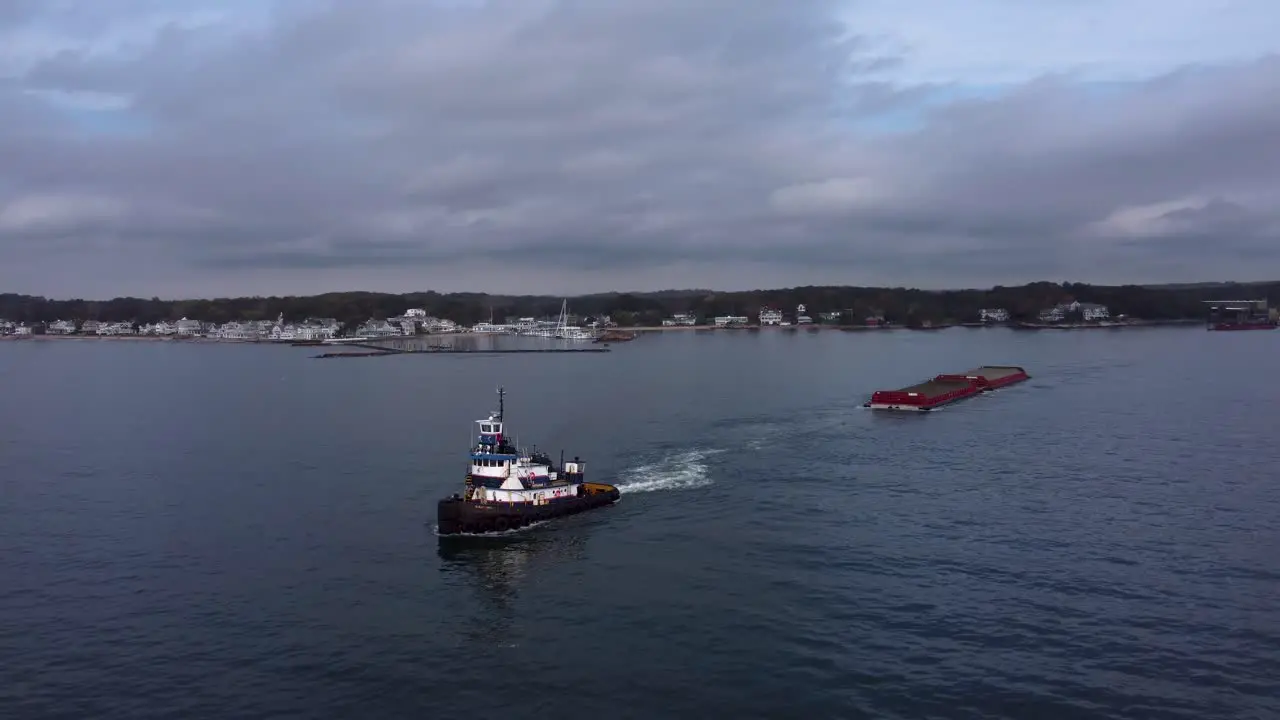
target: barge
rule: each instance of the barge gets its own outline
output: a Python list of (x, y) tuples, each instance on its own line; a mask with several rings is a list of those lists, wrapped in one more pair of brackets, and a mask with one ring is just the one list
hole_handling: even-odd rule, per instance
[(942, 406), (1026, 380), (1030, 377), (1021, 366), (982, 366), (962, 373), (940, 374), (927, 381), (897, 390), (876, 391), (864, 406), (871, 409), (926, 412)]
[(437, 531), (438, 535), (481, 534), (516, 530), (536, 522), (574, 514), (613, 504), (620, 499), (620, 491), (613, 485), (584, 481), (584, 462), (576, 456), (572, 461), (556, 464), (546, 455), (534, 449), (522, 450), (511, 444), (504, 430), (503, 388), (499, 388), (499, 409), (486, 419), (477, 421), (479, 436), (471, 451), (469, 469), (465, 477), (463, 493), (439, 500), (437, 510)]
[(1207, 308), (1206, 329), (1213, 331), (1269, 330), (1277, 328), (1277, 320), (1273, 316), (1266, 299), (1254, 300), (1217, 300), (1203, 301)]

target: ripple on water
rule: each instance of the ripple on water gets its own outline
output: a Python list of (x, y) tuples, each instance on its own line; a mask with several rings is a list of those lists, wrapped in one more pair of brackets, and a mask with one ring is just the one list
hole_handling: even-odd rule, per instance
[[(1199, 332), (1040, 334), (950, 330), (939, 333), (652, 336), (606, 356), (310, 363), (287, 348), (52, 343), (0, 346), (15, 374), (0, 414), (0, 618), (0, 705), (16, 717), (484, 717), (1279, 718), (1280, 598), (1280, 485), (1272, 481), (1280, 452), (1273, 440), (1280, 385), (1257, 383), (1280, 337), (1214, 340)], [(486, 410), (496, 374), (521, 393), (511, 421), (546, 442), (584, 448), (602, 478), (614, 478), (626, 497), (618, 505), (502, 537), (449, 539), (431, 535), (435, 499), (455, 490), (473, 413)], [(925, 416), (890, 417), (857, 407), (874, 388), (994, 360), (1026, 365), (1033, 381)], [(582, 397), (622, 398), (583, 408)]]

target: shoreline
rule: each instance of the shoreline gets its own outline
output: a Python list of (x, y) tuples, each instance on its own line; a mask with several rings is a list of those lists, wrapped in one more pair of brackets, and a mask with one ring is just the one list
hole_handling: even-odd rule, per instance
[[(956, 328), (973, 329), (1002, 328), (1019, 331), (1120, 330), (1160, 327), (1203, 327), (1206, 321), (1199, 319), (1179, 319), (1175, 320), (1139, 320), (1101, 324), (1094, 323), (1058, 324), (1016, 322), (985, 325), (977, 323), (957, 323), (927, 327), (844, 325), (763, 326), (753, 325), (729, 327), (703, 326), (645, 326), (610, 329), (616, 331), (640, 334), (674, 332), (819, 332), (875, 332), (896, 331), (935, 332)], [(269, 339), (251, 340), (212, 338), (200, 336), (60, 335), (41, 334), (37, 335), (0, 335), (0, 341), (96, 341), (119, 342), (157, 342), (211, 344), (232, 344), (290, 346), (313, 346), (320, 345), (319, 341), (273, 340)], [(464, 338), (485, 337), (493, 334), (469, 332), (445, 333), (395, 337), (416, 338)], [(341, 343), (328, 343), (324, 346), (341, 346)]]
[(681, 331), (826, 331), (861, 332), (884, 331), (905, 331), (936, 332), (953, 328), (976, 329), (1003, 328), (1016, 330), (1029, 329), (1077, 330), (1094, 329), (1125, 329), (1158, 327), (1204, 326), (1204, 319), (1171, 319), (1167, 320), (1148, 320), (1114, 321), (1105, 324), (1091, 323), (1059, 324), (1016, 322), (983, 324), (979, 323), (952, 323), (923, 327), (910, 327), (902, 325), (871, 326), (863, 325), (827, 325), (823, 324), (778, 326), (745, 325), (732, 327), (700, 326), (647, 326), (619, 328), (621, 330), (639, 333)]

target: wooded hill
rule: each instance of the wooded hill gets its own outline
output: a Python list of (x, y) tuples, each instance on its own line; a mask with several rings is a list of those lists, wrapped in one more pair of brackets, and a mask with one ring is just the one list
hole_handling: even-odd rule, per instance
[[(748, 291), (677, 290), (583, 295), (569, 298), (569, 311), (579, 317), (608, 315), (622, 327), (656, 325), (674, 313), (692, 313), (705, 319), (720, 315), (744, 315), (754, 318), (762, 307), (778, 308), (789, 314), (801, 303), (816, 320), (821, 312), (842, 312), (841, 322), (860, 324), (869, 315), (881, 315), (888, 321), (902, 325), (975, 321), (981, 308), (1006, 308), (1015, 320), (1035, 318), (1042, 309), (1072, 300), (1107, 305), (1112, 314), (1145, 319), (1187, 319), (1204, 317), (1201, 301), (1215, 299), (1266, 299), (1273, 305), (1280, 304), (1280, 282), (1203, 284), (1164, 286), (1103, 286), (1086, 284), (1038, 282), (1026, 285), (987, 289), (932, 291), (902, 288), (814, 286)], [(400, 315), (410, 308), (423, 308), (428, 314), (469, 325), (492, 318), (499, 322), (510, 316), (555, 317), (563, 298), (547, 296), (504, 296), (475, 293), (409, 293), (339, 292), (310, 296), (258, 297), (175, 300), (124, 298), (105, 300), (58, 300), (18, 294), (0, 294), (0, 320), (36, 323), (61, 319), (148, 323), (185, 317), (210, 322), (275, 319), (281, 312), (288, 321), (299, 321), (309, 317), (334, 318), (347, 324)]]

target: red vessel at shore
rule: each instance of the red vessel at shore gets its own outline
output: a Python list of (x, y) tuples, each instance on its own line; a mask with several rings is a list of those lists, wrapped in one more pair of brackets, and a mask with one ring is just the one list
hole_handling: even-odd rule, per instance
[(1276, 321), (1266, 320), (1259, 321), (1239, 322), (1222, 322), (1211, 324), (1209, 330), (1220, 331), (1257, 330), (1267, 330), (1276, 329), (1277, 325)]
[(1203, 301), (1207, 309), (1206, 330), (1217, 331), (1268, 330), (1277, 328), (1277, 322), (1268, 306), (1267, 299), (1256, 299), (1254, 300), (1219, 300)]
[(986, 392), (1024, 381), (1030, 377), (1023, 368), (1016, 366), (984, 366), (958, 374), (941, 374), (927, 381), (898, 390), (877, 390), (863, 407), (882, 410), (915, 411), (926, 411)]

